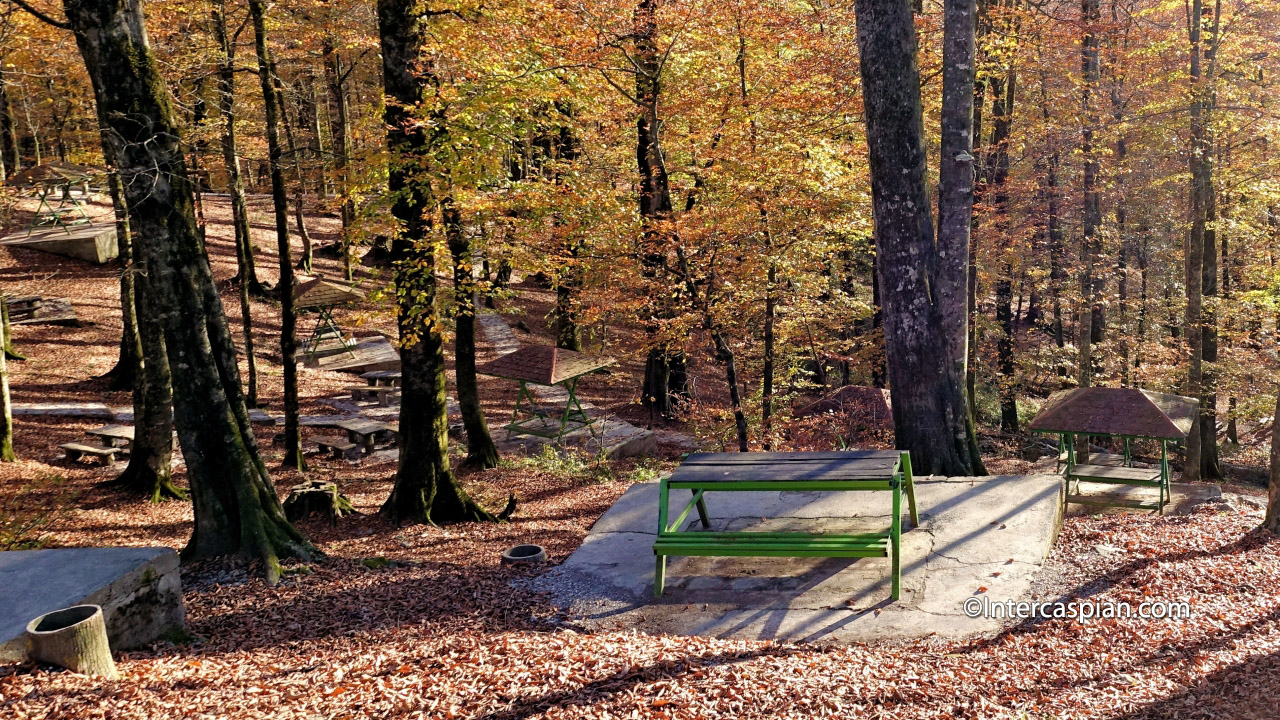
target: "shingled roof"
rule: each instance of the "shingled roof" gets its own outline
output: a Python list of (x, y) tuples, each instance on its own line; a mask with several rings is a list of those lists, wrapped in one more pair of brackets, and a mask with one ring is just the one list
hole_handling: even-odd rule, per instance
[(554, 385), (569, 379), (580, 376), (613, 364), (615, 360), (605, 357), (595, 357), (573, 351), (548, 346), (526, 345), (515, 351), (502, 356), (477, 368), (477, 373), (545, 385)]
[(317, 277), (296, 287), (294, 293), (294, 298), (297, 309), (305, 308), (344, 305), (361, 301), (365, 299), (365, 293), (354, 286)]
[(1028, 426), (1031, 431), (1141, 437), (1164, 439), (1183, 439), (1189, 434), (1199, 403), (1193, 398), (1132, 388), (1114, 388), (1092, 387), (1055, 392)]
[(30, 167), (11, 176), (6, 182), (11, 186), (57, 185), (83, 182), (106, 173), (103, 169), (99, 168), (58, 161), (54, 161)]

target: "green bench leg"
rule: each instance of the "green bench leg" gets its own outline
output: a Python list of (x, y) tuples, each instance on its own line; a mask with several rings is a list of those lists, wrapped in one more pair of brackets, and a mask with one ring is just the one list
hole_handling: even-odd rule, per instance
[(895, 477), (893, 484), (893, 490), (891, 530), (892, 554), (891, 562), (892, 566), (891, 571), (892, 575), (891, 584), (891, 600), (899, 600), (901, 589), (900, 564), (901, 520), (902, 481), (901, 477)]
[(655, 561), (655, 570), (654, 593), (654, 598), (659, 598), (663, 595), (665, 582), (666, 559), (666, 555), (657, 555)]

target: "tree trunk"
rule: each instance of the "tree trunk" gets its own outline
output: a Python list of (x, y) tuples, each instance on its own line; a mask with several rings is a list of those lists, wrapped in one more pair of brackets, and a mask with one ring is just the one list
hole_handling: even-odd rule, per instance
[(661, 93), (661, 76), (664, 58), (657, 45), (656, 0), (639, 0), (634, 14), (636, 83), (635, 98), (638, 102), (636, 154), (640, 179), (638, 201), (642, 227), (641, 251), (642, 273), (649, 286), (645, 330), (649, 346), (642, 391), (642, 403), (649, 409), (651, 419), (657, 416), (669, 418), (673, 410), (672, 397), (683, 393), (684, 387), (678, 379), (683, 376), (683, 360), (660, 335), (663, 331), (662, 322), (671, 316), (670, 292), (665, 286), (662, 270), (669, 239), (662, 224), (671, 219), (673, 209), (668, 175), (660, 139), (662, 122), (658, 111)]
[(1263, 526), (1273, 533), (1280, 534), (1280, 387), (1277, 387), (1276, 409), (1273, 418), (1273, 426), (1271, 438), (1269, 471), (1268, 504)]
[[(1009, 195), (1007, 185), (1010, 167), (1009, 148), (1016, 83), (1016, 72), (1011, 59), (1003, 77), (994, 77), (990, 82), (992, 98), (992, 129), (991, 146), (986, 159), (987, 168), (985, 193), (990, 193), (995, 236), (1001, 239), (1001, 255), (996, 286), (996, 318), (1001, 332), (997, 342), (997, 369), (1002, 431), (1016, 433), (1018, 429), (1014, 351), (1016, 342), (1015, 314), (1012, 305), (1013, 300), (1014, 248), (1008, 215)], [(1016, 26), (1001, 18), (1002, 30), (1011, 37), (1017, 37)]]
[(455, 371), (458, 399), (467, 440), (467, 463), (480, 468), (495, 468), (499, 461), (499, 454), (488, 430), (479, 397), (476, 369), (476, 307), (475, 303), (476, 289), (473, 271), (473, 252), (471, 244), (464, 232), (460, 215), (450, 195), (441, 199), (442, 215), (447, 242), (453, 262), (455, 313)]
[(354, 220), (354, 203), (352, 196), (350, 174), (350, 163), (352, 155), (352, 143), (348, 101), (345, 89), (345, 81), (352, 69), (344, 66), (341, 56), (330, 42), (326, 42), (323, 49), (329, 89), (334, 101), (338, 127), (337, 148), (335, 164), (341, 195), (340, 211), (342, 226), (342, 244), (344, 276), (349, 281), (353, 279), (352, 256), (352, 236)]
[(241, 304), (246, 344), (245, 354), (249, 361), (249, 388), (250, 406), (256, 405), (256, 365), (252, 353), (251, 320), (247, 298), (248, 294), (265, 299), (270, 295), (258, 278), (239, 156), (234, 102), (235, 86), (235, 39), (229, 35), (226, 23), (226, 0), (219, 0), (213, 9), (214, 31), (222, 52), (218, 69), (218, 107), (222, 122), (222, 145), (224, 166), (228, 176), (228, 191), (230, 195), (237, 256), (238, 282), (248, 287)]
[(435, 255), (428, 221), (436, 205), (432, 193), (434, 154), (448, 139), (443, 117), (436, 115), (429, 135), (423, 118), (415, 118), (428, 94), (440, 85), (426, 50), (429, 17), (420, 13), (417, 0), (378, 0), (377, 7), (386, 99), (384, 117), (391, 160), (389, 188), (395, 200), (392, 211), (399, 224), (395, 267), (402, 368), (402, 397), (399, 423), (401, 448), (395, 486), (381, 510), (395, 522), (436, 523), (494, 519), (459, 487), (450, 469), (447, 448), (447, 409), (443, 342), (436, 305)]
[(133, 389), (141, 371), (142, 359), (138, 334), (134, 272), (130, 248), (128, 215), (118, 173), (111, 172), (108, 179), (114, 212), (118, 247), (118, 261), (121, 269), (120, 298), (122, 321), (122, 331), (117, 364), (104, 376), (110, 378), (109, 388), (113, 390)]
[(1082, 193), (1084, 204), (1082, 224), (1079, 320), (1076, 335), (1078, 357), (1078, 384), (1080, 388), (1091, 387), (1093, 379), (1092, 347), (1095, 337), (1093, 326), (1095, 317), (1094, 306), (1099, 303), (1098, 286), (1094, 274), (1101, 247), (1101, 201), (1099, 184), (1100, 162), (1094, 143), (1094, 133), (1098, 120), (1093, 97), (1100, 80), (1099, 0), (1082, 0), (1081, 8), (1084, 33), (1081, 44), (1082, 81), (1081, 98), (1083, 125), (1081, 143), (1081, 153), (1083, 158)]
[[(16, 461), (13, 443), (13, 424), (9, 386), (6, 353), (0, 350), (0, 462), (12, 462)], [(0, 346), (7, 340), (7, 327), (0, 325)], [(0, 294), (0, 305), (5, 304), (5, 297)]]
[(272, 79), (272, 63), (266, 43), (265, 22), (266, 0), (248, 0), (253, 23), (259, 75), (263, 98), (279, 261), (280, 278), (276, 288), (281, 306), (281, 352), (283, 380), (284, 432), (284, 467), (305, 471), (307, 467), (302, 451), (299, 427), (299, 411), (296, 348), (296, 313), (294, 307), (294, 280), (288, 229), (288, 205), (282, 165), (282, 150), (279, 138), (279, 117), (278, 98)]
[(136, 270), (127, 203), (118, 173), (112, 172), (109, 178), (112, 197), (117, 214), (117, 239), (119, 256), (122, 266), (122, 313), (133, 327), (128, 339), (132, 346), (127, 351), (137, 365), (132, 371), (132, 399), (135, 435), (130, 448), (129, 463), (121, 475), (111, 482), (157, 503), (167, 498), (186, 499), (186, 494), (173, 485), (171, 478), (173, 435), (172, 379), (157, 309), (147, 307), (145, 297), (148, 278)]
[(251, 294), (266, 296), (266, 290), (257, 278), (251, 234), (239, 157), (234, 104), (235, 80), (235, 39), (227, 34), (225, 0), (220, 0), (214, 7), (213, 16), (216, 39), (222, 50), (218, 71), (218, 107), (222, 122), (222, 145), (224, 166), (228, 176), (228, 192), (230, 196), (237, 257), (237, 278), (239, 302), (241, 310), (244, 348), (243, 353), (247, 366), (246, 405), (251, 408), (257, 407), (257, 370), (253, 336)]
[(139, 263), (149, 279), (144, 312), (152, 312), (162, 328), (174, 386), (184, 389), (174, 397), (175, 420), (188, 470), (195, 517), (193, 536), (182, 553), (187, 559), (240, 554), (262, 559), (269, 584), (279, 581), (279, 557), (310, 557), (311, 545), (287, 522), (256, 446), (242, 395), (233, 344), (195, 220), (192, 193), (169, 100), (148, 43), (140, 4), (135, 0), (64, 0), (63, 6), (92, 81), (108, 159), (122, 174)]
[[(915, 33), (909, 4), (896, 0), (858, 0), (856, 4), (857, 32), (864, 92), (877, 245), (889, 375), (898, 448), (910, 451), (914, 466), (922, 473), (954, 475), (984, 475), (964, 392), (964, 316), (951, 310), (965, 295), (966, 248), (949, 232), (944, 244), (935, 245), (929, 199)], [(972, 97), (972, 63), (966, 68), (950, 68), (966, 94)], [(956, 299), (945, 312), (930, 296), (931, 286), (939, 296)], [(972, 34), (972, 13), (956, 12), (954, 23), (968, 16), (968, 29), (957, 31)], [(945, 123), (967, 123), (968, 112)]]
[(14, 118), (12, 104), (8, 92), (8, 84), (0, 77), (0, 155), (2, 155), (7, 172), (11, 175), (17, 173), (22, 169), (22, 165), (17, 133), (17, 126)]

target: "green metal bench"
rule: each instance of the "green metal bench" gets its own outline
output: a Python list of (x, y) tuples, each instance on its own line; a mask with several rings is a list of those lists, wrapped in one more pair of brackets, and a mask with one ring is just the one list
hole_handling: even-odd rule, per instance
[[(654, 595), (661, 596), (664, 590), (667, 556), (844, 557), (888, 557), (891, 561), (891, 596), (895, 601), (900, 595), (901, 500), (905, 489), (913, 526), (919, 526), (909, 453), (901, 451), (698, 453), (689, 456), (659, 487), (659, 530), (653, 549), (656, 557)], [(705, 498), (708, 492), (733, 492), (737, 491), (888, 491), (892, 493), (891, 527), (885, 532), (844, 534), (752, 531), (738, 532), (712, 531)], [(693, 495), (673, 521), (668, 522), (670, 490), (689, 489)], [(696, 508), (703, 531), (680, 529)]]
[[(1168, 440), (1160, 440), (1161, 450), (1160, 468), (1133, 468), (1129, 437), (1124, 438), (1125, 452), (1121, 459), (1124, 465), (1101, 464), (1102, 460), (1117, 457), (1112, 455), (1096, 454), (1089, 456), (1094, 462), (1079, 465), (1076, 461), (1074, 434), (1066, 433), (1061, 436), (1060, 445), (1064, 447), (1066, 459), (1063, 473), (1068, 486), (1064, 499), (1064, 507), (1071, 503), (1104, 506), (1118, 506), (1139, 509), (1154, 510), (1160, 515), (1171, 497), (1170, 484), (1171, 473), (1168, 458)], [(1159, 488), (1159, 499), (1155, 502), (1116, 499), (1105, 496), (1092, 496), (1080, 492), (1080, 483), (1090, 483)]]

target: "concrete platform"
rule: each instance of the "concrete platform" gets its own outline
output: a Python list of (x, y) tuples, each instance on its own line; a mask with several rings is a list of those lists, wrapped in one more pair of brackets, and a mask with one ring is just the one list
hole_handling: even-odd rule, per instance
[(87, 223), (73, 226), (34, 229), (29, 235), (25, 232), (19, 233), (0, 239), (0, 244), (28, 248), (79, 259), (98, 264), (105, 264), (115, 259), (119, 255), (115, 225), (111, 223)]
[(97, 604), (103, 608), (111, 649), (115, 651), (145, 646), (172, 631), (182, 631), (185, 621), (177, 554), (170, 548), (105, 547), (0, 552), (0, 662), (25, 661), (27, 650), (26, 624), (34, 618), (51, 611), (78, 604)]
[[(595, 628), (637, 628), (649, 631), (739, 638), (842, 642), (931, 636), (959, 637), (993, 632), (1003, 625), (1000, 619), (966, 617), (962, 605), (968, 597), (984, 596), (994, 603), (1025, 597), (1061, 526), (1061, 476), (1052, 475), (916, 479), (921, 526), (903, 532), (901, 599), (889, 601), (890, 561), (886, 558), (848, 559), (800, 558), (673, 558), (668, 561), (667, 591), (661, 600), (652, 597), (658, 483), (641, 483), (630, 488), (594, 527), (580, 548), (559, 566), (532, 582), (535, 589), (547, 592), (572, 620)], [(715, 529), (820, 529), (832, 532), (882, 531), (889, 526), (888, 493), (786, 492), (708, 494), (707, 504)], [(683, 491), (673, 493), (672, 511), (677, 513), (689, 496)]]

